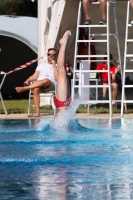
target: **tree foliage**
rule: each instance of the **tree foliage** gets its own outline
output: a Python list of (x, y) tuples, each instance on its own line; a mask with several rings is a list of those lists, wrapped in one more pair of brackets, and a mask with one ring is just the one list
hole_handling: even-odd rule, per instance
[(5, 15), (22, 16), (28, 16), (37, 17), (37, 0), (33, 0), (35, 1), (33, 2), (30, 0), (0, 0), (0, 15)]

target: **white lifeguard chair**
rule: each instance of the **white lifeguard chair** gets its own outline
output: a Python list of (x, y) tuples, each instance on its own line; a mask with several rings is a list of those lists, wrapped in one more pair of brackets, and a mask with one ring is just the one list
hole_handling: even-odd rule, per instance
[[(108, 62), (108, 66), (110, 66), (109, 64), (110, 62), (110, 36), (112, 36), (116, 39), (117, 43), (118, 55), (118, 65), (122, 66), (121, 58), (120, 54), (120, 50), (119, 41), (117, 24), (116, 11), (116, 3), (112, 3), (113, 7), (114, 18), (115, 28), (115, 33), (110, 33), (109, 22), (109, 14), (110, 4), (107, 0), (107, 25), (80, 25), (81, 18), (82, 2), (81, 0), (79, 3), (78, 17), (77, 20), (77, 30), (76, 34), (75, 51), (74, 65), (73, 76), (72, 96), (72, 100), (74, 100), (77, 89), (83, 90), (81, 89), (83, 88), (87, 88), (85, 89), (92, 88), (96, 88), (98, 91), (98, 87), (99, 88), (107, 87), (109, 91), (109, 100), (97, 100), (99, 99), (94, 100), (90, 100), (90, 96), (88, 96), (88, 101), (85, 102), (88, 104), (88, 108), (90, 103), (109, 103), (110, 113), (110, 117), (112, 117), (112, 102), (111, 87), (110, 72), (110, 68), (108, 67), (108, 70), (104, 70), (104, 72), (108, 72), (108, 81), (109, 79), (108, 85), (102, 86), (104, 85), (97, 85), (97, 83), (96, 81), (96, 85), (92, 85), (88, 84), (88, 85), (82, 83), (82, 85), (78, 84), (76, 84), (76, 73), (88, 73), (88, 78), (91, 82), (91, 80), (89, 77), (90, 72), (94, 73), (99, 72), (103, 72), (103, 70), (90, 70), (90, 62), (99, 62), (106, 61), (101, 59), (101, 58), (106, 57)], [(91, 42), (98, 43), (106, 43), (107, 55), (91, 55), (90, 50), (90, 46)], [(78, 55), (78, 43), (80, 42), (84, 42), (88, 43), (88, 55)], [(87, 28), (89, 29), (88, 34), (89, 32), (88, 39), (89, 40), (79, 40), (79, 29), (82, 28)], [(81, 66), (84, 61), (78, 61), (78, 58), (82, 58), (86, 59), (87, 62), (88, 60), (88, 69), (81, 69), (81, 67), (80, 66), (78, 70), (77, 68), (77, 63), (79, 62)], [(99, 28), (99, 32), (101, 32), (101, 29), (105, 28), (106, 30), (106, 32), (105, 33), (101, 33), (95, 34), (91, 33), (91, 28)], [(96, 36), (106, 37), (106, 39), (93, 39), (92, 41), (92, 37), (98, 37)], [(92, 4), (96, 5), (100, 3), (98, 2), (92, 2)], [(122, 100), (120, 100), (115, 100), (115, 102), (118, 102)], [(98, 60), (95, 59), (98, 58)]]
[[(56, 81), (55, 84), (55, 90), (47, 92), (40, 93), (39, 97), (40, 95), (40, 107), (46, 106), (50, 106), (52, 107), (54, 111), (54, 116), (56, 113), (56, 107), (54, 103), (54, 100), (53, 99), (56, 92)], [(28, 109), (28, 116), (30, 116), (30, 112), (31, 98), (33, 98), (33, 90), (31, 89), (29, 90), (29, 94)]]

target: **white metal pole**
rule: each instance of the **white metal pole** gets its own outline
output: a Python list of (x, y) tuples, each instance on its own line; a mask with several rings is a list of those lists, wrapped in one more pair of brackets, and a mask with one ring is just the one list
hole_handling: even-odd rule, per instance
[(125, 94), (125, 77), (126, 63), (127, 49), (127, 45), (128, 31), (129, 16), (129, 7), (130, 3), (128, 0), (127, 7), (127, 12), (126, 27), (125, 40), (125, 44), (124, 59), (123, 71), (122, 86), (122, 94), (121, 101), (122, 99), (121, 106), (121, 117), (123, 117), (123, 102)]
[(109, 12), (110, 3), (107, 1), (107, 48), (108, 62), (108, 84), (109, 88), (108, 86), (109, 92), (109, 103), (110, 113), (110, 117), (112, 117), (112, 99), (111, 84), (110, 69), (110, 30), (109, 26), (110, 28)]
[(6, 74), (5, 74), (1, 82), (0, 87), (0, 97), (2, 105), (6, 115), (8, 114), (6, 107), (4, 103), (3, 97), (2, 96), (1, 91), (4, 81), (6, 77)]
[(118, 53), (119, 60), (119, 64), (122, 68), (121, 56), (120, 51), (119, 39), (118, 30), (117, 23), (116, 10), (116, 4), (115, 4), (113, 9), (114, 13), (114, 20), (115, 24), (116, 36), (117, 43)]
[(76, 81), (76, 74), (75, 70), (77, 69), (77, 58), (78, 48), (77, 41), (79, 37), (79, 27), (81, 16), (81, 2), (79, 2), (78, 16), (77, 21), (77, 28), (76, 33), (75, 46), (74, 61), (73, 76), (73, 80), (72, 93), (72, 97), (71, 97), (73, 102), (74, 99), (75, 97), (75, 86), (74, 88)]
[[(117, 41), (118, 57), (119, 57), (119, 64), (121, 68), (121, 77), (123, 77), (123, 73), (122, 64), (120, 50), (119, 40), (118, 29), (117, 23), (116, 10), (116, 3), (113, 8), (114, 14), (115, 29), (116, 31), (116, 37), (115, 37)], [(125, 110), (127, 113), (127, 106), (125, 102)], [(124, 101), (125, 99), (125, 93), (124, 95)], [(122, 98), (121, 99), (122, 101)]]
[[(44, 56), (45, 50), (45, 44), (44, 35), (44, 31), (47, 21), (46, 19), (47, 3), (48, 0), (38, 0), (38, 57), (43, 56)], [(40, 60), (39, 61), (40, 63)]]

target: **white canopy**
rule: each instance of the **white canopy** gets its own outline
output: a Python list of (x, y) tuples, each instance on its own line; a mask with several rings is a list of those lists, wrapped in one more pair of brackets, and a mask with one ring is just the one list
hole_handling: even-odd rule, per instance
[(24, 43), (28, 46), (36, 53), (37, 53), (37, 45), (38, 47), (37, 40), (37, 18), (29, 17), (18, 17), (4, 16), (0, 16), (0, 35), (6, 36), (17, 39), (18, 40)]

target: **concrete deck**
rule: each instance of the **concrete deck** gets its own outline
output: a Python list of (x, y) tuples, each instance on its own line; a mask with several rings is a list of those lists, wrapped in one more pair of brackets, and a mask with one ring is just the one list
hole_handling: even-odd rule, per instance
[[(4, 114), (0, 114), (0, 119), (33, 119), (37, 117), (28, 117), (26, 113), (23, 114), (10, 114), (6, 115)], [(81, 114), (76, 114), (76, 117), (79, 118), (110, 118), (110, 116), (109, 114), (98, 114), (92, 113), (88, 114), (84, 113), (79, 113)], [(47, 114), (41, 114), (41, 116), (37, 118), (41, 118), (40, 119), (53, 117), (53, 115)], [(131, 114), (124, 114), (123, 118), (133, 118), (133, 113), (129, 113)], [(121, 114), (119, 113), (114, 113), (112, 117), (111, 118), (121, 118)]]

